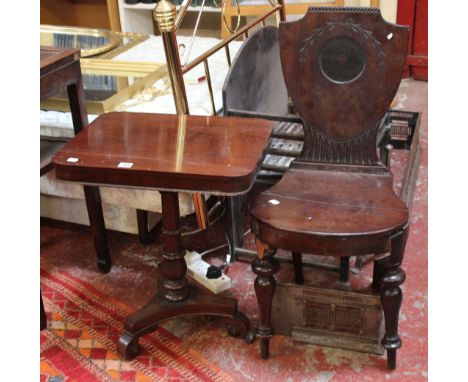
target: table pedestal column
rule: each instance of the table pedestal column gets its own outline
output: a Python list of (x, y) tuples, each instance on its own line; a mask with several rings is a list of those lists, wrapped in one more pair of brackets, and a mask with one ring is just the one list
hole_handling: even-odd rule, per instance
[(187, 267), (184, 259), (185, 251), (182, 246), (180, 230), (178, 192), (161, 192), (162, 198), (163, 250), (163, 261), (159, 268), (163, 281), (162, 288), (148, 304), (133, 315), (127, 318), (124, 324), (124, 331), (117, 344), (118, 352), (127, 359), (135, 358), (139, 351), (138, 339), (143, 335), (155, 331), (160, 323), (180, 316), (199, 315), (210, 315), (226, 317), (231, 319), (232, 323), (228, 330), (229, 334), (234, 337), (245, 338), (249, 329), (249, 321), (245, 315), (237, 310), (237, 300), (232, 298), (225, 298), (213, 295), (204, 294), (187, 284), (186, 275)]

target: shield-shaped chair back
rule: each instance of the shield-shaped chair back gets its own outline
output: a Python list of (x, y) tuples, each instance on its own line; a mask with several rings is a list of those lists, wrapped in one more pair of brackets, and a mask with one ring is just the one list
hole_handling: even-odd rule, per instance
[(302, 19), (292, 22), (280, 23), (280, 53), (284, 79), (290, 96), (304, 124), (305, 139), (303, 152), (299, 161), (371, 166), (380, 164), (376, 149), (376, 136), (379, 123), (389, 107), (399, 86), (407, 53), (408, 39), (408, 27), (400, 26), (388, 23), (382, 17), (379, 9), (346, 7), (342, 8), (326, 7), (311, 7)]

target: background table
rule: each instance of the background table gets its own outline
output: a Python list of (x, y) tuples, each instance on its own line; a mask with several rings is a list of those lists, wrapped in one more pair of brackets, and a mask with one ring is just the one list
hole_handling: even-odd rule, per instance
[(272, 122), (256, 119), (247, 119), (235, 117), (212, 117), (134, 113), (110, 113), (101, 116), (65, 146), (55, 157), (53, 161), (58, 179), (93, 184), (151, 188), (160, 190), (162, 197), (163, 241), (163, 261), (159, 267), (162, 278), (162, 288), (146, 306), (125, 321), (123, 334), (118, 343), (119, 352), (127, 358), (132, 358), (139, 352), (138, 338), (144, 334), (154, 331), (159, 323), (179, 316), (196, 315), (216, 315), (232, 318), (234, 324), (229, 331), (232, 336), (245, 337), (250, 325), (245, 315), (237, 310), (237, 300), (201, 293), (187, 284), (185, 275), (187, 268), (184, 258), (185, 252), (181, 242), (178, 191), (203, 192), (222, 195), (236, 195), (248, 192), (259, 168), (273, 127)]
[[(59, 93), (62, 88), (67, 88), (75, 135), (81, 131), (88, 123), (87, 113), (85, 108), (83, 84), (80, 65), (80, 49), (69, 49), (41, 47), (40, 52), (40, 79), (41, 101)], [(98, 268), (105, 273), (111, 269), (111, 263), (102, 208), (99, 187), (84, 186), (84, 191), (87, 209), (96, 252), (98, 260)], [(45, 139), (41, 138), (41, 158), (40, 175), (43, 175), (52, 169), (51, 157), (64, 145), (63, 140), (51, 139)]]

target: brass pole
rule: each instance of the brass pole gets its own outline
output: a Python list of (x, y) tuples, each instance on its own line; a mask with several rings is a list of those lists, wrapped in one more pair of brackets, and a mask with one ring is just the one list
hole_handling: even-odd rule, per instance
[(230, 66), (231, 68), (231, 60), (229, 48), (229, 44), (226, 44), (225, 47), (226, 56), (229, 68)]
[(280, 21), (286, 21), (286, 16), (285, 1), (283, 0), (277, 0), (277, 5), (278, 3), (281, 7), (280, 12), (279, 10), (280, 17)]
[(176, 151), (177, 156), (176, 157), (176, 170), (180, 172), (182, 166), (185, 143), (186, 127), (187, 115), (185, 114), (179, 114), (178, 129)]
[(181, 5), (180, 9), (177, 15), (175, 23), (175, 33), (178, 30), (187, 11), (190, 4), (191, 4), (191, 0), (184, 0), (184, 1)]
[[(177, 114), (189, 114), (189, 109), (186, 94), (176, 37), (176, 6), (168, 0), (161, 0), (153, 10), (153, 16), (159, 27), (164, 45), (168, 71), (170, 79)], [(207, 225), (208, 217), (205, 200), (201, 193), (194, 193), (192, 196), (199, 229), (206, 229)]]
[(176, 9), (174, 4), (167, 0), (161, 0), (153, 11), (153, 16), (160, 29), (165, 51), (167, 66), (174, 98), (177, 114), (189, 114), (189, 110), (186, 95), (176, 37), (175, 27)]
[(216, 109), (214, 101), (213, 91), (212, 89), (211, 78), (208, 64), (208, 60), (207, 59), (202, 63), (204, 63), (205, 77), (206, 75), (207, 84), (209, 92), (212, 109), (212, 114), (215, 115), (216, 115)]

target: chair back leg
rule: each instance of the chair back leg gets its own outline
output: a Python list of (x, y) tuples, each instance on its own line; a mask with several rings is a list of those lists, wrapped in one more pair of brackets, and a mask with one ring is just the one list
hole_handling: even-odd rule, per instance
[(344, 256), (340, 258), (340, 266), (339, 277), (339, 281), (345, 283), (349, 281), (349, 263), (350, 257), (348, 256)]
[(298, 252), (292, 252), (293, 265), (294, 269), (295, 283), (298, 284), (302, 285), (304, 282), (303, 268), (302, 257), (302, 253)]

